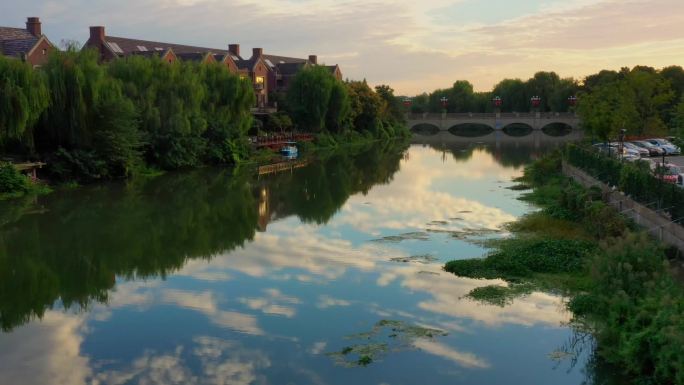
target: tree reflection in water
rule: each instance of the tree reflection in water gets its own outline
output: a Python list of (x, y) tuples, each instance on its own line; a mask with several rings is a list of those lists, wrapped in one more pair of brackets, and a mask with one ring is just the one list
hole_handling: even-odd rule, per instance
[(210, 169), (171, 174), (151, 179), (84, 187), (77, 190), (58, 192), (46, 196), (0, 202), (0, 325), (5, 332), (43, 314), (57, 303), (66, 308), (86, 310), (92, 301), (106, 302), (117, 278), (130, 279), (165, 277), (183, 267), (188, 259), (208, 259), (236, 248), (253, 239), (256, 230), (265, 230), (269, 221), (295, 215), (305, 222), (325, 223), (337, 212), (352, 194), (368, 192), (373, 185), (389, 183), (398, 170), (406, 144), (384, 143), (336, 153), (316, 160), (306, 167), (286, 173), (259, 178), (250, 170), (233, 171)]

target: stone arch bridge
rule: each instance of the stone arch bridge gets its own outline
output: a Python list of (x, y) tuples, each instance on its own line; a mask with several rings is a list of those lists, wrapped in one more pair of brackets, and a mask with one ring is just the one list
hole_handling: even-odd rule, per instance
[(578, 116), (573, 113), (440, 113), (424, 113), (420, 114), (409, 114), (407, 117), (408, 126), (412, 130), (418, 126), (429, 128), (430, 126), (437, 128), (441, 131), (446, 131), (453, 127), (468, 124), (474, 124), (487, 126), (494, 130), (502, 130), (507, 127), (513, 125), (523, 125), (528, 126), (535, 130), (540, 130), (549, 125), (554, 124), (560, 124), (568, 126), (573, 129), (579, 128), (580, 124), (580, 120)]

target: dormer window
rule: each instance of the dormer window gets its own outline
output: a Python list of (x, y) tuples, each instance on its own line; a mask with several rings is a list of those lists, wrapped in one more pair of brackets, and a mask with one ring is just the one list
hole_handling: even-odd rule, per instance
[(47, 49), (42, 49), (42, 55), (45, 55), (43, 56), (47, 55)]

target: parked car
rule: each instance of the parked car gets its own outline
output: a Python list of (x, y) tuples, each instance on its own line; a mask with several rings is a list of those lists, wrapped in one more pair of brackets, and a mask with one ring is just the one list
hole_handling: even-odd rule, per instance
[[(603, 154), (610, 156), (615, 156), (619, 155), (619, 144), (614, 142), (609, 143), (598, 143), (593, 145), (593, 147)], [(622, 157), (628, 157), (626, 156), (640, 158), (641, 156), (638, 150), (631, 149), (623, 146), (622, 151)]]
[(684, 181), (684, 176), (680, 167), (674, 164), (670, 163), (665, 163), (663, 167), (663, 162), (651, 162), (650, 166), (652, 171), (656, 178), (661, 179), (665, 182), (675, 184), (681, 185)]
[(648, 150), (650, 156), (661, 156), (666, 152), (663, 149), (647, 141), (643, 140), (639, 140), (630, 142), (637, 146)]
[[(641, 157), (640, 149), (636, 149), (628, 147), (624, 145), (626, 143), (623, 143), (622, 150), (622, 154), (624, 158), (624, 156)], [(620, 143), (615, 142), (611, 142), (610, 145), (611, 147), (615, 148), (617, 154), (619, 152), (620, 144)]]
[(638, 146), (637, 145), (630, 142), (626, 142), (623, 144), (626, 149), (630, 149), (635, 151), (639, 153), (640, 157), (649, 157), (650, 153), (648, 149)]
[(661, 139), (656, 138), (652, 139), (647, 139), (646, 141), (650, 143), (659, 147), (664, 150), (666, 155), (679, 155), (681, 152), (680, 148), (674, 145), (668, 141), (664, 139)]

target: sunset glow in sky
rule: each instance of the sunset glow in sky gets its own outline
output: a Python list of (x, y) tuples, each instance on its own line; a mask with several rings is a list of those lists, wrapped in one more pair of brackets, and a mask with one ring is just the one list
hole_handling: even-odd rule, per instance
[(579, 78), (602, 69), (613, 69), (640, 64), (661, 67), (668, 65), (684, 65), (684, 0), (357, 0), (83, 0), (26, 0), (19, 2), (0, 0), (4, 3), (0, 15), (0, 25), (22, 27), (27, 16), (40, 16), (43, 22), (43, 32), (56, 44), (65, 39), (86, 42), (90, 25), (106, 25), (107, 35), (225, 48), (230, 43), (240, 43), (245, 56), (249, 56), (252, 47), (262, 47), (266, 53), (305, 57), (310, 54), (318, 54), (320, 62), (340, 64), (345, 77), (356, 79), (366, 78), (371, 84), (388, 83), (400, 94), (413, 94), (449, 86), (457, 79), (469, 79), (477, 90), (487, 90), (504, 77), (528, 78), (538, 70), (556, 71), (562, 76)]

